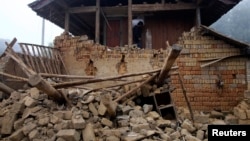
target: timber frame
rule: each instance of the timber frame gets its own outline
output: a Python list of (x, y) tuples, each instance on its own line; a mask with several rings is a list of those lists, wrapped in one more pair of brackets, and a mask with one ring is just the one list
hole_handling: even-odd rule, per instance
[(65, 30), (65, 32), (70, 33), (77, 36), (82, 35), (87, 35), (97, 43), (104, 43), (105, 32), (104, 25), (107, 25), (109, 28), (109, 22), (106, 18), (119, 17), (123, 17), (127, 18), (127, 37), (126, 42), (129, 46), (132, 45), (132, 21), (134, 17), (139, 16), (143, 16), (153, 14), (156, 12), (187, 11), (194, 11), (195, 15), (195, 19), (194, 25), (200, 26), (201, 24), (208, 26), (214, 22), (218, 19), (225, 13), (237, 4), (241, 0), (178, 0), (152, 0), (119, 0), (115, 1), (107, 0), (87, 0), (83, 1), (77, 0), (69, 1), (71, 0), (37, 0), (29, 4), (29, 7), (34, 11), (40, 16), (54, 23)]

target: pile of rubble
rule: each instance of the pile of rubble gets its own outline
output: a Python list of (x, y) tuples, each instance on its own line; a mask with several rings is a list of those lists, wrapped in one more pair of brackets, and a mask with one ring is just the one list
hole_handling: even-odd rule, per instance
[(145, 104), (141, 106), (136, 105), (134, 101), (130, 101), (125, 104), (112, 103), (112, 99), (117, 95), (114, 93), (101, 90), (87, 93), (82, 89), (73, 88), (60, 90), (71, 96), (72, 105), (59, 105), (49, 98), (48, 95), (40, 91), (36, 87), (23, 90), (19, 90), (12, 93), (8, 99), (3, 100), (0, 104), (0, 140), (25, 141), (41, 141), (45, 140), (50, 141), (96, 141), (118, 141), (122, 140), (126, 141), (145, 140), (143, 141), (160, 140), (175, 140), (198, 141), (207, 140), (207, 126), (210, 124), (243, 124), (250, 123), (250, 108), (248, 104), (243, 101), (230, 112), (225, 113), (225, 112), (214, 111), (207, 113), (194, 111), (194, 121), (193, 123), (190, 117), (190, 112), (185, 108), (179, 107), (177, 111), (177, 119), (175, 120), (165, 119), (153, 110), (153, 105)]

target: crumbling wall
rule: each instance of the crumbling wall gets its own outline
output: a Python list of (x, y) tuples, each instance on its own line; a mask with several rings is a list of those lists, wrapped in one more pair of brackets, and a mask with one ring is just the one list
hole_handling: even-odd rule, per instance
[[(193, 109), (200, 110), (210, 110), (214, 109), (223, 110), (228, 110), (237, 104), (244, 96), (244, 92), (247, 88), (246, 75), (246, 58), (238, 56), (225, 58), (218, 62), (207, 66), (205, 64), (223, 57), (229, 56), (240, 55), (240, 50), (232, 45), (228, 44), (221, 40), (218, 40), (211, 36), (206, 36), (202, 35), (198, 30), (194, 30), (187, 33), (183, 33), (182, 37), (180, 37), (179, 42), (183, 47), (181, 54), (177, 59), (176, 62), (179, 67), (179, 71), (182, 77), (187, 94), (190, 102)], [(179, 85), (179, 81), (178, 76), (172, 76), (172, 83), (177, 89), (173, 93), (173, 98), (177, 106), (186, 106), (185, 100), (183, 96), (181, 86)]]
[[(27, 77), (18, 64), (8, 56), (3, 56), (0, 60), (0, 72), (2, 72), (17, 76), (23, 77)], [(27, 83), (25, 83), (22, 81), (17, 80), (6, 77), (1, 75), (0, 78), (1, 76), (1, 82), (10, 87), (13, 89), (17, 90), (21, 88), (23, 88), (23, 86)]]
[(55, 38), (54, 43), (55, 47), (61, 51), (62, 57), (69, 74), (76, 75), (91, 75), (101, 77), (114, 76), (120, 74), (130, 73), (134, 73), (152, 70), (161, 68), (164, 61), (168, 53), (164, 51), (154, 50), (143, 50), (135, 48), (121, 47), (108, 47), (103, 45), (97, 44), (92, 40), (89, 40), (86, 35), (80, 36), (73, 36), (63, 33), (63, 34)]

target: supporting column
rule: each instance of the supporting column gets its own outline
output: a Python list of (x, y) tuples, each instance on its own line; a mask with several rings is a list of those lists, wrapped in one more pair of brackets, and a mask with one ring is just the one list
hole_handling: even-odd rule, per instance
[(69, 33), (69, 26), (70, 16), (68, 11), (66, 11), (65, 16), (65, 20), (64, 31), (67, 33)]
[(132, 47), (133, 41), (132, 38), (133, 40), (132, 24), (132, 0), (128, 0), (128, 44), (129, 48), (131, 45)]
[(200, 7), (198, 5), (196, 8), (196, 26), (199, 27), (200, 27), (201, 23), (201, 18), (200, 11)]
[(96, 13), (95, 28), (95, 41), (96, 43), (100, 43), (100, 0), (96, 0)]

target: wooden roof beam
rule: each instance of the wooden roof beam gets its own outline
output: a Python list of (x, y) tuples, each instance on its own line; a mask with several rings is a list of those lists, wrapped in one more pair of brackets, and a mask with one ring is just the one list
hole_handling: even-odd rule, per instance
[[(175, 4), (140, 4), (132, 5), (132, 11), (140, 12), (157, 11), (164, 11), (181, 10), (185, 10), (196, 9), (196, 4), (194, 3), (179, 3)], [(81, 7), (72, 7), (68, 9), (69, 13), (92, 13), (96, 12), (96, 6), (83, 6)], [(121, 11), (125, 11), (126, 12), (128, 8), (126, 7), (128, 6), (117, 6), (113, 7), (102, 7), (102, 8), (105, 13), (108, 12), (108, 13), (113, 11), (114, 12)]]
[(165, 3), (167, 4), (162, 5), (164, 4), (146, 4), (132, 5), (132, 11), (140, 12), (155, 11), (166, 11), (183, 10), (187, 10), (196, 9), (196, 4), (194, 3), (181, 3), (173, 4), (169, 4)]

